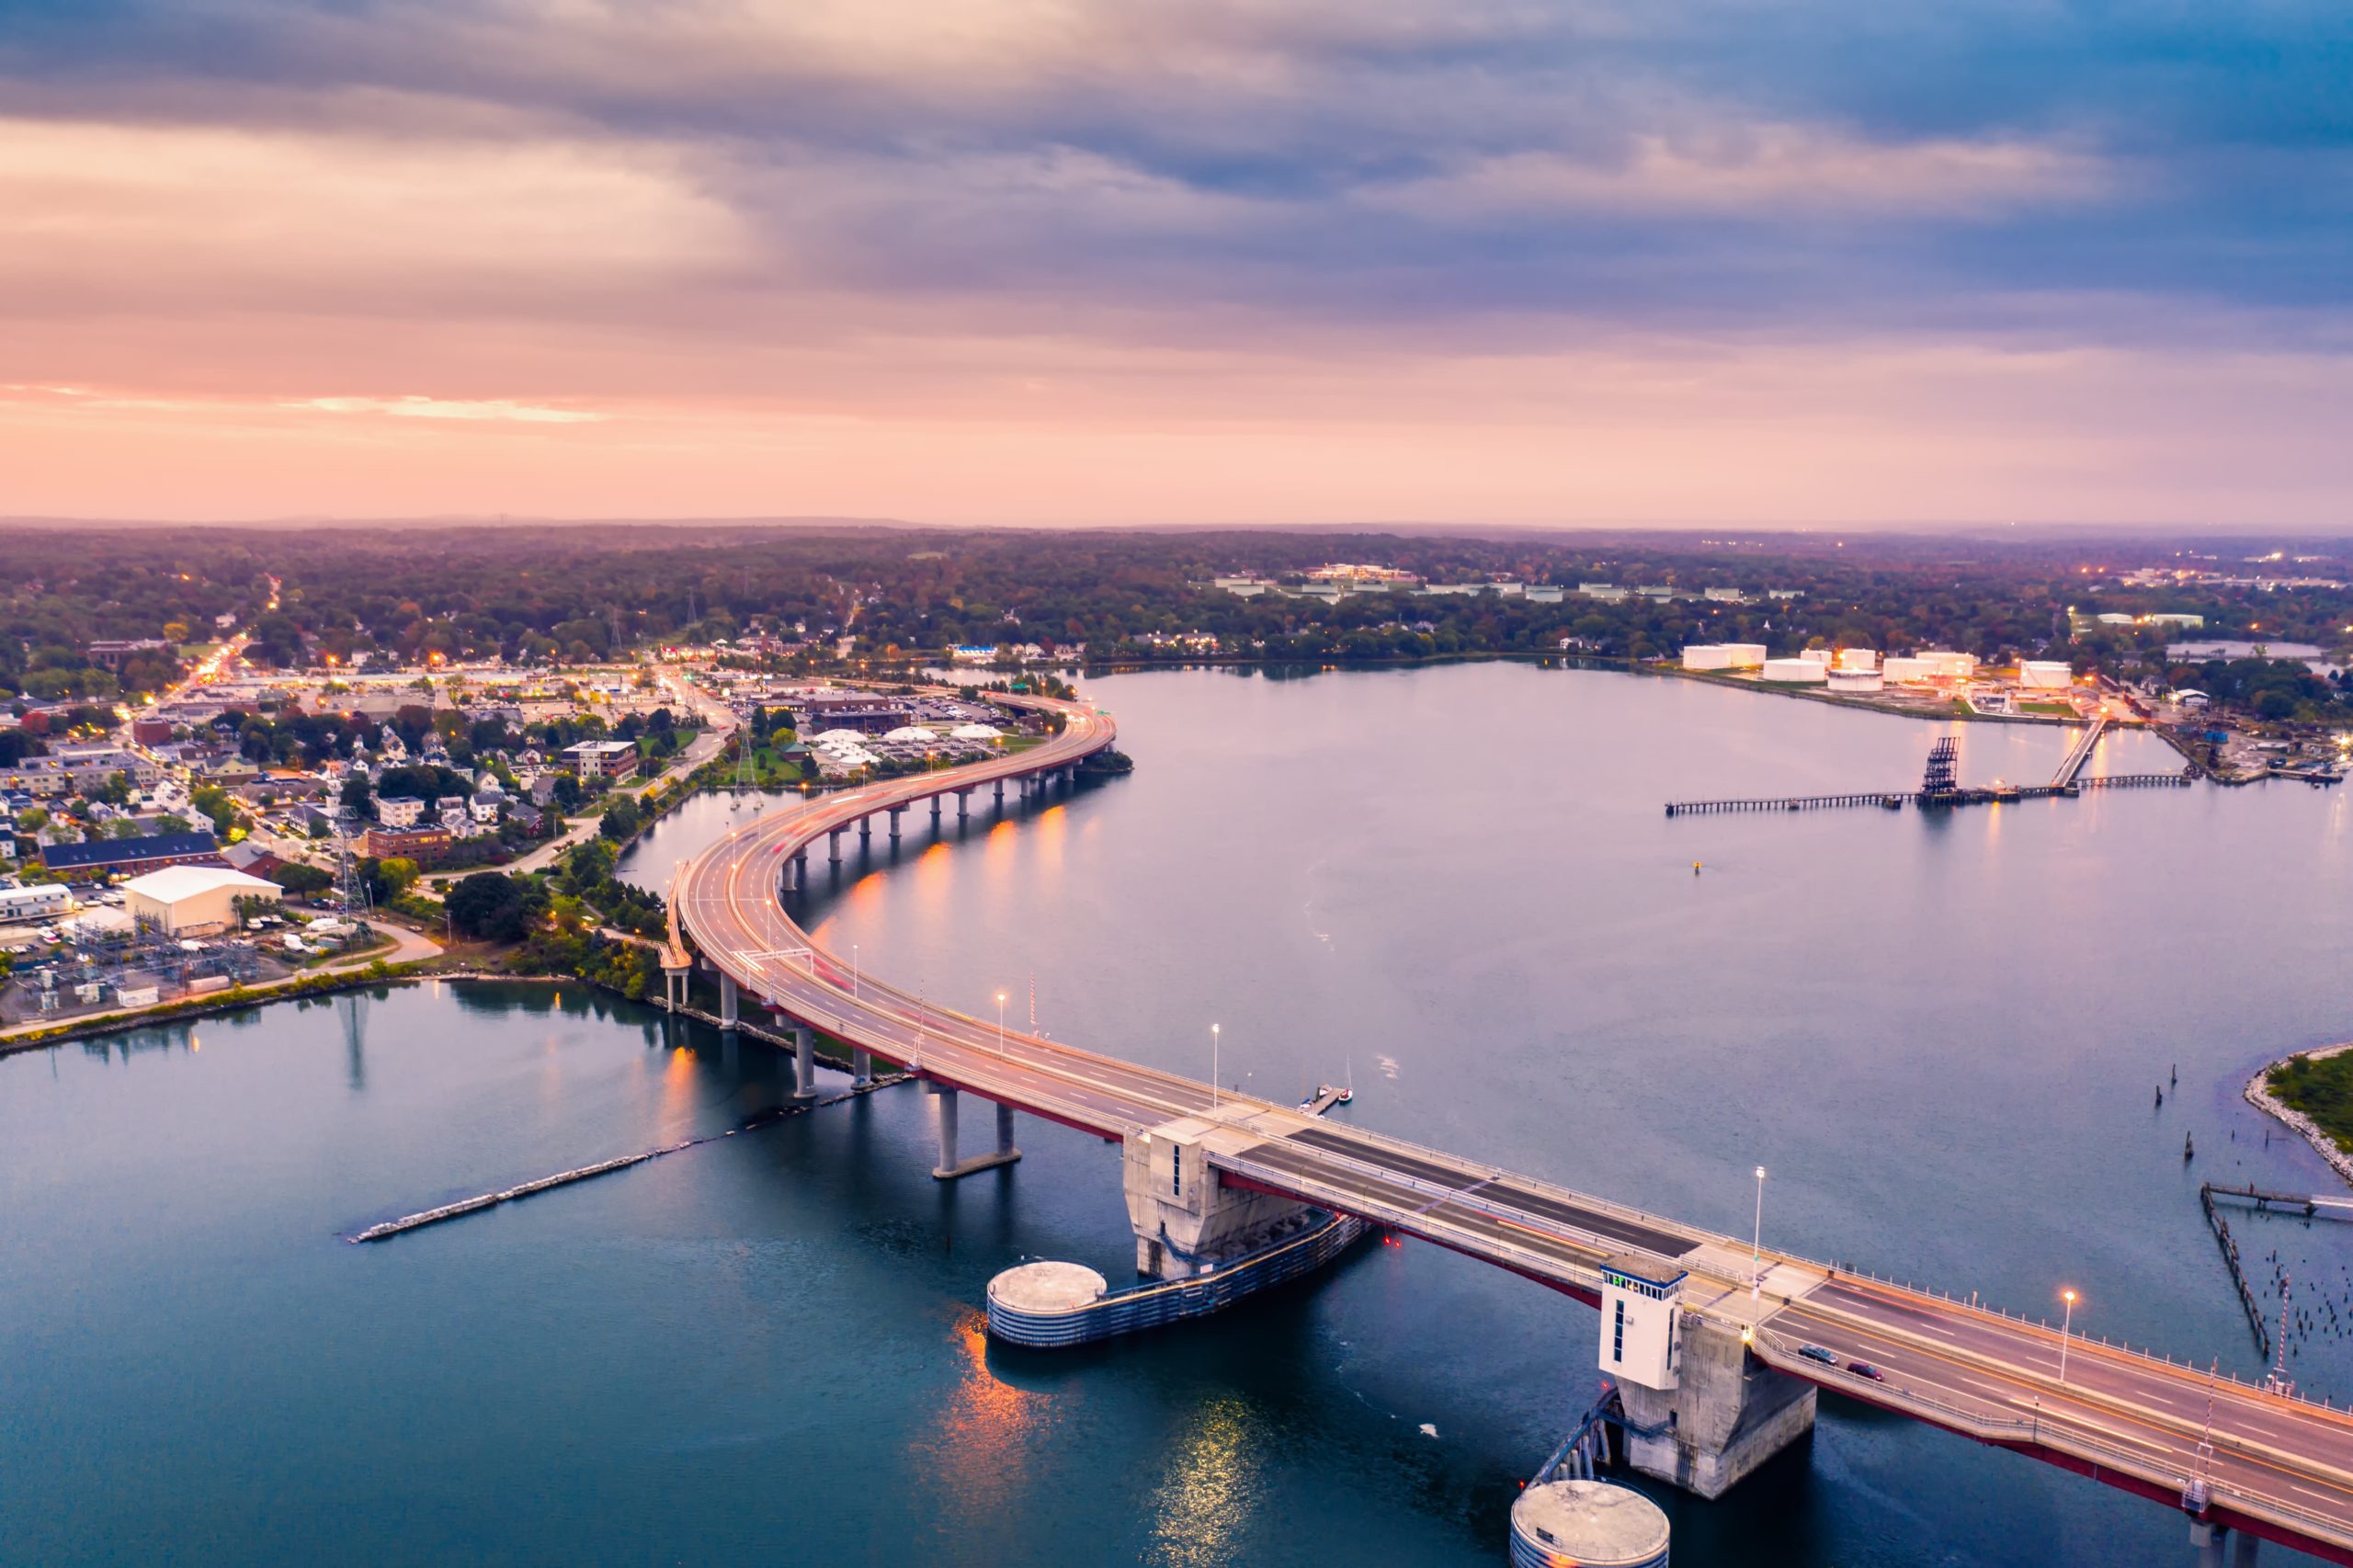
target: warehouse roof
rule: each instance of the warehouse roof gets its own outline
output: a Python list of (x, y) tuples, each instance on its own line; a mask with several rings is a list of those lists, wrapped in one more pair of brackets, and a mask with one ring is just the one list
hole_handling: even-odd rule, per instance
[(273, 898), (282, 897), (283, 890), (274, 882), (224, 867), (176, 866), (142, 875), (122, 884), (123, 892), (138, 894), (168, 904), (226, 887), (239, 893), (266, 894)]

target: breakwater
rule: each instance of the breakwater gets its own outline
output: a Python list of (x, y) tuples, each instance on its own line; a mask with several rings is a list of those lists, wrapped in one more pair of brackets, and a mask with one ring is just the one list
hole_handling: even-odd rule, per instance
[(367, 1227), (344, 1238), (353, 1244), (380, 1242), (426, 1227), (460, 1218), (550, 1190), (627, 1169), (665, 1156), (773, 1125), (791, 1116), (840, 1103), (910, 1079), (910, 1074), (891, 1074), (801, 1105), (784, 1106), (764, 1112), (737, 1126), (719, 1131), (566, 1170), (506, 1188), (470, 1197)]

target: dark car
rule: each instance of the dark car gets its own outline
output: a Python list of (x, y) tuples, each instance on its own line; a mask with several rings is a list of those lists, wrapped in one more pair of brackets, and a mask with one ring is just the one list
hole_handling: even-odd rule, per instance
[(1839, 1366), (1839, 1359), (1835, 1353), (1824, 1347), (1810, 1344), (1800, 1346), (1797, 1353), (1801, 1356), (1835, 1369)]
[(1852, 1374), (1876, 1381), (1885, 1381), (1884, 1372), (1872, 1364), (1859, 1360), (1851, 1360), (1847, 1365), (1846, 1369)]

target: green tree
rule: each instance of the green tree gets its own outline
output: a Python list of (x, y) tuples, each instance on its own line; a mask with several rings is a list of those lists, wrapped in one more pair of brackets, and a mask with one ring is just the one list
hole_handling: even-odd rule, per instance
[(600, 816), (599, 835), (618, 842), (628, 838), (636, 833), (642, 824), (642, 814), (635, 798), (625, 792), (612, 795)]
[(421, 869), (417, 861), (408, 857), (390, 857), (379, 861), (379, 871), (392, 897), (396, 898), (407, 892), (419, 878)]
[(528, 917), (524, 891), (514, 878), (494, 871), (479, 871), (462, 879), (448, 891), (446, 904), (451, 928), (465, 936), (497, 941), (517, 941), (524, 935)]

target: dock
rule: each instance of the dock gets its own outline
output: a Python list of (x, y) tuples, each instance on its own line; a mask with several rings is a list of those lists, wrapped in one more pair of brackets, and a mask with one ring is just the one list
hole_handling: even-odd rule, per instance
[(2266, 1317), (2246, 1278), (2236, 1242), (2215, 1200), (2218, 1190), (2211, 1184), (2200, 1184), (2200, 1206), (2223, 1256), (2235, 1290), (2260, 1353), (2268, 1357), (2272, 1348)]
[(2258, 1188), (2251, 1183), (2242, 1188), (2209, 1184), (2204, 1188), (2211, 1200), (2232, 1200), (2263, 1211), (2309, 1219), (2321, 1218), (2353, 1223), (2353, 1199), (2277, 1192)]
[(1665, 813), (1668, 817), (1709, 813), (1765, 811), (1797, 811), (1861, 807), (1875, 807), (1893, 811), (1901, 810), (1912, 794), (1908, 791), (1875, 791), (1848, 794), (1698, 801), (1666, 803)]
[(1305, 1114), (1320, 1117), (1336, 1106), (1347, 1103), (1352, 1099), (1352, 1090), (1347, 1087), (1324, 1084), (1317, 1086), (1313, 1094), (1301, 1103), (1299, 1109)]
[(1975, 805), (2060, 797), (2074, 798), (2086, 789), (2188, 788), (2194, 780), (2194, 773), (2187, 768), (2181, 772), (2090, 776), (2046, 785), (1941, 789), (1935, 791), (1870, 791), (1843, 794), (1672, 801), (1665, 805), (1666, 817), (1742, 812), (1772, 812), (1869, 807), (1898, 812), (1910, 803), (1923, 808)]
[(761, 1114), (739, 1125), (717, 1132), (620, 1156), (531, 1180), (508, 1188), (480, 1194), (369, 1226), (344, 1238), (353, 1244), (380, 1242), (431, 1225), (450, 1221), (547, 1191), (632, 1167), (664, 1156), (768, 1126), (802, 1111), (836, 1104), (909, 1079), (909, 1074), (890, 1074), (805, 1105), (787, 1105)]

